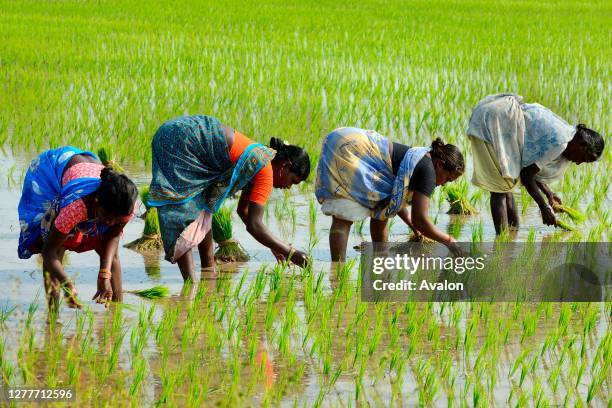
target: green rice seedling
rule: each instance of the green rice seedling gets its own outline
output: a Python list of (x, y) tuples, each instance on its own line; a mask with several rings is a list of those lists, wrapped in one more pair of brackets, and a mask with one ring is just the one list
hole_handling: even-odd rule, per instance
[(586, 216), (582, 213), (568, 206), (560, 204), (554, 204), (553, 209), (557, 212), (561, 212), (567, 214), (572, 220), (576, 224), (583, 224), (586, 220)]
[(105, 166), (110, 167), (114, 170), (120, 173), (126, 173), (122, 166), (120, 166), (114, 158), (113, 149), (110, 145), (98, 148), (97, 154), (100, 160)]
[(212, 217), (212, 229), (214, 242), (217, 242), (218, 248), (215, 254), (215, 258), (223, 262), (245, 262), (250, 259), (249, 255), (239, 242), (233, 239), (232, 224), (232, 209), (229, 207), (221, 207)]
[(127, 291), (126, 293), (131, 293), (143, 298), (148, 299), (159, 299), (167, 297), (170, 295), (170, 291), (168, 287), (162, 285), (158, 285), (151, 288), (146, 289), (138, 290)]
[(578, 232), (577, 228), (574, 227), (565, 221), (559, 218), (557, 218), (556, 226), (564, 230), (574, 232)]
[(447, 213), (449, 214), (468, 215), (477, 214), (478, 210), (474, 207), (468, 198), (469, 191), (469, 185), (465, 182), (454, 182), (446, 185), (443, 190), (445, 195), (446, 200), (451, 205)]
[(161, 239), (161, 235), (159, 222), (157, 208), (149, 206), (148, 202), (149, 196), (149, 186), (144, 186), (140, 188), (140, 195), (142, 203), (145, 205), (146, 211), (144, 216), (145, 224), (143, 232), (141, 237), (125, 245), (125, 247), (136, 251), (157, 251), (163, 248), (163, 243)]

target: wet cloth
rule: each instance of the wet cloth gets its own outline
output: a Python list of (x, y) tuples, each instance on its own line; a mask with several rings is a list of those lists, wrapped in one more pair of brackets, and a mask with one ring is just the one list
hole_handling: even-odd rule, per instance
[(521, 169), (535, 163), (541, 170), (535, 178), (541, 181), (549, 182), (561, 177), (568, 164), (561, 154), (568, 142), (574, 135), (575, 129), (549, 110), (538, 104), (524, 104), (521, 96), (514, 94), (500, 94), (489, 96), (481, 101), (473, 111), (466, 134), (471, 141), (474, 159), (474, 172), (472, 183), (492, 192), (508, 192), (515, 188), (519, 181)]
[[(21, 233), (19, 239), (18, 254), (21, 259), (27, 259), (31, 257), (30, 247), (41, 238), (46, 241), (55, 219), (60, 211), (72, 203), (94, 192), (99, 188), (101, 181), (99, 177), (82, 177), (74, 179), (63, 185), (61, 183), (65, 168), (71, 158), (76, 154), (81, 154), (96, 158), (93, 153), (81, 150), (71, 146), (45, 151), (32, 161), (26, 173), (18, 209)], [(79, 232), (82, 236), (91, 238), (102, 234), (106, 231), (107, 227), (96, 220), (92, 220), (79, 223)]]
[(396, 175), (393, 174), (391, 159), (389, 155), (389, 140), (375, 131), (350, 127), (335, 129), (325, 138), (317, 170), (317, 177), (315, 195), (322, 205), (326, 200), (345, 199), (353, 201), (368, 209), (372, 218), (384, 220), (397, 214), (412, 198), (412, 191), (408, 188), (412, 174), (417, 164), (430, 149), (422, 147), (411, 148), (406, 153)]
[(197, 115), (180, 117), (164, 123), (157, 131), (152, 142), (153, 159), (152, 164), (153, 177), (151, 182), (149, 204), (158, 208), (161, 233), (167, 260), (174, 262), (181, 256), (175, 256), (175, 244), (182, 234), (194, 221), (207, 219), (203, 211), (212, 214), (220, 208), (226, 198), (245, 187), (257, 173), (273, 159), (275, 151), (261, 144), (255, 143), (248, 146), (235, 164), (230, 160), (229, 149), (219, 121), (211, 116)]

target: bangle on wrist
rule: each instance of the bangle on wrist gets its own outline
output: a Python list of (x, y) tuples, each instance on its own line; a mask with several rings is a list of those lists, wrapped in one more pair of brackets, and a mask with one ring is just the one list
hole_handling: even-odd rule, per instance
[(112, 274), (110, 270), (105, 268), (102, 268), (99, 270), (98, 279), (110, 279), (112, 275)]

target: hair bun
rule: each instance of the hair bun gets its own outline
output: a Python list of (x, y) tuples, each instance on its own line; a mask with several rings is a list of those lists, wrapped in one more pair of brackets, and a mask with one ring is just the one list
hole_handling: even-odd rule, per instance
[(105, 166), (102, 170), (100, 175), (100, 179), (103, 181), (110, 181), (118, 175), (118, 173), (109, 166)]
[(439, 137), (436, 138), (436, 139), (432, 141), (431, 146), (432, 150), (436, 150), (442, 148), (446, 145), (444, 141)]
[(280, 151), (286, 144), (284, 141), (276, 137), (271, 137), (270, 142), (269, 144), (271, 148), (277, 151)]

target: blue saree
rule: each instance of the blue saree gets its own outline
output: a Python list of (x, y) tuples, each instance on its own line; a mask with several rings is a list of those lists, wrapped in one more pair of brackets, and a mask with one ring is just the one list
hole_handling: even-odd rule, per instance
[[(26, 259), (31, 257), (30, 247), (42, 236), (44, 241), (50, 231), (53, 221), (60, 210), (71, 203), (96, 191), (100, 187), (100, 178), (81, 178), (75, 179), (62, 186), (61, 181), (66, 165), (75, 154), (84, 154), (95, 158), (95, 154), (70, 146), (66, 146), (44, 152), (32, 160), (24, 179), (23, 189), (18, 208), (20, 228), (18, 251), (19, 258)], [(103, 232), (101, 224), (98, 229), (93, 223), (89, 229), (92, 234), (98, 234)]]

